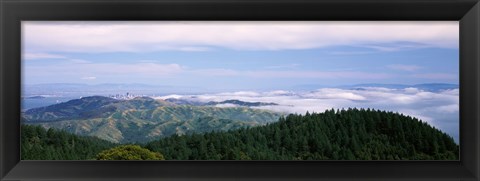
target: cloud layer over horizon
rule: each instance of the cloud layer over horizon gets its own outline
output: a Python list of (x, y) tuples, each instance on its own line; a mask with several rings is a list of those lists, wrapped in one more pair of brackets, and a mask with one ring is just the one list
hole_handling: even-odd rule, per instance
[[(259, 106), (254, 108), (264, 109), (286, 113), (292, 113), (305, 114), (307, 111), (312, 112), (323, 112), (329, 109), (366, 108), (396, 112), (415, 117), (449, 134), (458, 142), (459, 137), (458, 133), (459, 129), (459, 89), (454, 89), (438, 91), (427, 91), (412, 87), (401, 89), (393, 89), (381, 87), (364, 87), (360, 89), (324, 88), (313, 91), (294, 92), (281, 90), (264, 92), (246, 91), (217, 93), (213, 94), (185, 95), (179, 95), (173, 94), (154, 98), (159, 99), (166, 99), (171, 98), (202, 102), (214, 101), (219, 102), (233, 99), (250, 102), (256, 102), (275, 103), (280, 105)], [(229, 104), (216, 106), (225, 107), (236, 106)]]

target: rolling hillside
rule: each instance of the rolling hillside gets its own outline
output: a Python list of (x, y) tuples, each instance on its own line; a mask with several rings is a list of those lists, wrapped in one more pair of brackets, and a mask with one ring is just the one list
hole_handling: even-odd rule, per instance
[(145, 142), (179, 133), (179, 135), (212, 131), (225, 131), (244, 127), (261, 125), (278, 120), (280, 114), (264, 110), (253, 109), (245, 107), (238, 107), (222, 108), (210, 106), (201, 106), (179, 105), (161, 100), (157, 100), (146, 97), (141, 97), (128, 100), (118, 100), (106, 97), (96, 96), (91, 97), (87, 97), (45, 107), (27, 110), (22, 117), (25, 124), (32, 124), (41, 125), (46, 128), (56, 128), (80, 135), (95, 136), (116, 143), (141, 142)]

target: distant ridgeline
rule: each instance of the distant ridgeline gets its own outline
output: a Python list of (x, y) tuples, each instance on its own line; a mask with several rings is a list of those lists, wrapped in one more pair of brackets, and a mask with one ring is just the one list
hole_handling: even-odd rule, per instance
[(282, 114), (266, 110), (254, 109), (249, 107), (262, 104), (260, 103), (251, 103), (239, 101), (231, 101), (227, 103), (244, 104), (239, 107), (227, 107), (223, 108), (213, 106), (220, 103), (212, 102), (207, 105), (197, 106), (184, 104), (180, 105), (175, 103), (162, 100), (158, 100), (147, 97), (139, 97), (128, 100), (119, 100), (107, 97), (99, 96), (93, 96), (72, 100), (67, 102), (39, 108), (30, 109), (23, 113), (22, 120), (23, 124), (41, 125), (46, 128), (55, 128), (64, 130), (79, 135), (93, 136), (116, 143), (133, 143), (137, 142), (142, 143), (177, 134), (181, 135), (185, 134), (209, 132), (212, 131), (225, 131), (244, 127), (264, 125), (269, 122), (277, 121)]
[[(177, 134), (139, 145), (161, 155), (167, 160), (459, 160), (459, 147), (450, 136), (431, 126), (414, 118), (396, 113), (367, 109), (349, 109), (337, 111), (331, 110), (320, 113), (301, 115), (292, 114), (285, 117), (280, 117), (277, 122), (259, 126), (242, 128), (227, 131), (214, 129), (214, 132), (198, 133), (178, 136)], [(91, 159), (102, 149), (106, 150), (119, 145), (90, 137), (78, 136), (63, 131), (47, 130), (41, 127), (23, 125), (22, 130), (22, 159), (63, 159), (67, 158), (81, 159)], [(211, 122), (210, 117), (206, 120), (197, 120), (192, 122)], [(79, 145), (87, 145), (79, 151)], [(68, 158), (64, 155), (75, 155)], [(176, 114), (171, 112), (167, 114)]]

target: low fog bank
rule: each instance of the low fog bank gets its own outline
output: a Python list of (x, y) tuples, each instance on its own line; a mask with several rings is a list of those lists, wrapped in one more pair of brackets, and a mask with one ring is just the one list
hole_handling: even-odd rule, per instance
[[(253, 108), (265, 109), (279, 112), (303, 114), (307, 112), (322, 112), (328, 109), (357, 108), (367, 108), (397, 112), (418, 118), (443, 131), (452, 136), (458, 144), (459, 140), (459, 89), (453, 89), (434, 91), (429, 91), (411, 87), (399, 89), (395, 89), (382, 87), (359, 87), (350, 89), (334, 88), (324, 88), (311, 91), (292, 91), (278, 90), (265, 92), (245, 91), (192, 95), (178, 95), (174, 94), (170, 95), (155, 97), (157, 99), (178, 99), (196, 102), (221, 102), (227, 100), (238, 100), (248, 102), (255, 102), (274, 103), (279, 105), (273, 105), (257, 106)], [(237, 106), (233, 104), (217, 104), (216, 106), (223, 107)]]

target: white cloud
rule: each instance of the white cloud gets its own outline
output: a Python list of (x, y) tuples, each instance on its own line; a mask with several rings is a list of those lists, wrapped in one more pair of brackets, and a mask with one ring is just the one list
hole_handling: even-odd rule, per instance
[(62, 59), (67, 58), (64, 56), (55, 54), (45, 53), (26, 53), (22, 55), (25, 60), (44, 59)]
[(73, 58), (73, 59), (63, 55), (47, 53), (35, 53), (27, 52), (23, 54), (23, 59), (26, 60), (46, 59), (48, 60), (49, 59), (61, 60), (67, 62), (75, 63), (76, 64), (90, 63), (92, 62), (82, 59), (77, 59)]
[(377, 73), (354, 71), (308, 71), (286, 70), (270, 70), (242, 71), (230, 69), (191, 69), (185, 68), (184, 73), (194, 74), (196, 76), (235, 76), (257, 78), (306, 78), (329, 79), (340, 79), (344, 78), (353, 79), (370, 79), (374, 80), (390, 78), (395, 75), (384, 73)]
[(371, 54), (376, 52), (373, 51), (333, 51), (335, 52), (330, 52), (330, 54), (335, 55), (358, 55)]
[[(27, 77), (31, 74), (37, 77), (55, 77), (59, 75), (63, 75), (65, 77), (80, 77), (85, 78), (84, 74), (91, 75), (102, 75), (102, 77), (114, 76), (130, 76), (134, 75), (138, 77), (147, 76), (165, 76), (174, 75), (183, 71), (183, 69), (180, 65), (176, 64), (141, 63), (127, 64), (103, 63), (99, 63), (95, 64), (89, 63), (82, 63), (78, 64), (67, 64), (59, 66), (52, 66), (48, 68), (47, 72), (43, 66), (31, 66), (25, 67), (25, 76)], [(80, 72), (77, 70), (83, 70)]]
[(170, 94), (172, 95), (163, 96), (155, 97), (155, 99), (163, 99), (163, 100), (172, 98), (175, 99), (180, 99), (184, 97), (185, 96), (174, 94)]
[(264, 92), (263, 94), (267, 96), (282, 96), (291, 95), (295, 94), (295, 93), (291, 91), (279, 90), (273, 90), (275, 91)]
[(333, 79), (346, 78), (355, 79), (381, 79), (390, 78), (392, 75), (384, 73), (378, 73), (347, 71), (246, 71), (243, 75), (254, 77), (269, 78), (267, 77), (280, 78), (310, 78)]
[(305, 94), (303, 94), (303, 98), (304, 97), (319, 99), (343, 99), (348, 100), (359, 101), (366, 100), (366, 98), (365, 97), (347, 90), (342, 89), (324, 88), (322, 89), (320, 89), (317, 91)]
[(91, 62), (86, 60), (80, 59), (69, 59), (67, 60), (73, 63), (79, 64), (88, 63), (93, 63)]
[(80, 79), (85, 80), (94, 80), (97, 78), (93, 76), (86, 76), (88, 77), (83, 77)]
[(404, 49), (432, 47), (451, 48), (458, 48), (459, 40), (459, 26), (457, 21), (446, 21), (442, 22), (424, 21), (397, 22), (326, 22), (213, 22), (173, 22), (169, 21), (147, 22), (79, 22), (26, 21), (22, 23), (24, 34), (25, 47), (29, 50), (45, 52), (57, 51), (64, 52), (137, 52), (170, 50), (187, 51), (206, 51), (219, 47), (237, 50), (276, 50), (317, 48), (341, 45), (366, 47), (379, 51), (392, 51)]
[(444, 80), (454, 80), (458, 79), (458, 72), (457, 74), (449, 73), (426, 73), (422, 74), (414, 74), (410, 76), (417, 78), (429, 79)]
[(223, 69), (219, 68), (217, 69), (196, 69), (198, 70), (190, 69), (189, 72), (191, 73), (202, 76), (237, 76), (242, 75), (242, 73), (236, 70), (228, 69)]
[[(111, 63), (113, 64), (96, 64), (92, 65), (91, 69), (98, 69), (98, 71), (102, 71), (102, 72), (107, 74), (112, 73), (119, 74), (132, 73), (137, 74), (160, 75), (166, 75), (178, 73), (182, 71), (182, 67), (178, 64), (166, 64), (150, 63), (146, 63), (124, 64), (115, 64)], [(108, 68), (106, 70), (102, 69), (104, 68)]]
[(442, 91), (442, 94), (453, 95), (459, 95), (459, 89), (448, 89), (450, 90), (446, 90)]
[(290, 69), (295, 68), (301, 65), (299, 64), (290, 64), (286, 65), (282, 65), (270, 66), (264, 67), (267, 69)]
[(454, 113), (459, 112), (459, 104), (451, 104), (449, 105), (445, 105), (439, 106), (434, 110), (440, 113)]
[(406, 65), (394, 64), (396, 65), (392, 65), (386, 66), (389, 68), (395, 70), (407, 71), (411, 72), (421, 69), (422, 67), (414, 65)]
[(364, 47), (374, 49), (380, 51), (388, 52), (404, 50), (409, 50), (421, 48), (427, 48), (432, 47), (432, 45), (424, 44), (417, 42), (413, 42), (415, 43), (410, 42), (409, 44), (402, 43), (394, 44), (376, 45), (366, 45), (362, 47)]
[[(257, 79), (258, 78), (304, 78), (327, 79), (342, 79), (346, 78), (351, 79), (366, 79), (375, 80), (391, 78), (399, 75), (395, 75), (386, 73), (378, 73), (355, 71), (311, 71), (289, 70), (257, 70), (253, 71), (249, 70), (242, 70), (244, 71), (223, 68), (195, 69), (177, 64), (159, 64), (158, 61), (152, 60), (144, 60), (134, 61), (137, 63), (96, 63), (92, 61), (81, 59), (74, 59), (62, 56), (62, 57), (57, 58), (73, 64), (61, 64), (58, 66), (49, 66), (47, 72), (45, 67), (32, 65), (27, 67), (26, 73), (30, 73), (36, 77), (41, 76), (50, 75), (50, 76), (79, 74), (83, 75), (86, 73), (93, 75), (126, 75), (139, 77), (146, 75), (182, 75), (198, 77), (202, 76), (213, 77), (223, 77), (227, 76), (246, 77)], [(289, 67), (294, 67), (299, 64), (293, 64)], [(431, 77), (436, 75), (425, 75)], [(82, 69), (82, 72), (77, 71)]]
[(405, 93), (410, 93), (408, 94), (417, 93), (421, 91), (421, 90), (417, 88), (409, 87), (404, 89)]
[(238, 91), (236, 92), (230, 92), (224, 93), (220, 93), (217, 95), (224, 96), (239, 96), (252, 97), (256, 97), (261, 95), (261, 94), (256, 92), (250, 91)]

